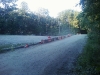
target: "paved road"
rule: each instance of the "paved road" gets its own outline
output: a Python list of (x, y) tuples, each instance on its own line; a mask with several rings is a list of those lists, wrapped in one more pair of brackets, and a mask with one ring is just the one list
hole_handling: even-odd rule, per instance
[[(57, 41), (50, 43), (37, 46), (32, 46), (28, 48), (19, 49), (15, 51), (5, 53), (1, 54), (0, 55), (0, 75), (65, 75), (65, 74), (69, 75), (71, 74), (67, 74), (74, 66), (73, 67), (73, 62), (75, 62), (75, 60), (77, 57), (82, 51), (82, 49), (85, 44), (86, 39), (86, 35), (76, 35), (72, 36), (63, 40)], [(65, 71), (62, 69), (64, 68), (68, 69)]]

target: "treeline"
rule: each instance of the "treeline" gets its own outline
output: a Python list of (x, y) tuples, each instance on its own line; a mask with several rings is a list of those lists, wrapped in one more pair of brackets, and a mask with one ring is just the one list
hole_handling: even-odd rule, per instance
[[(56, 31), (53, 32), (57, 32), (56, 28), (57, 26), (57, 20), (54, 20), (56, 19), (49, 17), (51, 16), (47, 16), (43, 17), (45, 16), (35, 15), (36, 14), (29, 12), (28, 14), (27, 12), (23, 13), (17, 10), (17, 11), (10, 12), (4, 15), (5, 16), (0, 16), (1, 19), (0, 22), (1, 20), (0, 24), (1, 22), (0, 27), (0, 33), (3, 34), (36, 34), (37, 35), (41, 34), (45, 34), (49, 33), (47, 34), (51, 33), (51, 29)], [(3, 11), (2, 13), (4, 13)]]
[(26, 2), (22, 2), (21, 4), (21, 8), (17, 8), (17, 5), (14, 3), (18, 0), (11, 0), (7, 1), (5, 0), (1, 0), (0, 3), (1, 3), (0, 10), (0, 34), (18, 35), (27, 35), (25, 34), (30, 35), (30, 34), (39, 35), (64, 35), (69, 33), (73, 33), (77, 32), (78, 27), (78, 23), (77, 16), (79, 13), (79, 12), (71, 10), (67, 10), (60, 12), (58, 17), (56, 18), (50, 17), (49, 15), (49, 11), (47, 9), (41, 8), (39, 9), (37, 13), (35, 12), (31, 12), (28, 7), (28, 4)]
[(77, 72), (78, 74), (76, 75), (100, 75), (100, 0), (80, 0), (80, 5), (82, 6), (83, 12), (82, 12), (78, 15), (79, 25), (80, 28), (87, 29), (88, 31), (88, 38), (87, 43), (82, 54), (79, 58), (78, 63)]
[(10, 2), (3, 3), (3, 0), (2, 3), (4, 7), (2, 8), (0, 8), (0, 34), (16, 34), (20, 35), (29, 34), (41, 35), (52, 34), (58, 34), (55, 32), (59, 32), (58, 31), (57, 25), (58, 23), (56, 19), (49, 16), (49, 13), (47, 9), (43, 9), (42, 7), (39, 13), (34, 13), (30, 11), (29, 11), (27, 3), (23, 2), (21, 5), (21, 8), (20, 9), (16, 8), (16, 6), (15, 5), (9, 6), (9, 3), (13, 3), (13, 0)]

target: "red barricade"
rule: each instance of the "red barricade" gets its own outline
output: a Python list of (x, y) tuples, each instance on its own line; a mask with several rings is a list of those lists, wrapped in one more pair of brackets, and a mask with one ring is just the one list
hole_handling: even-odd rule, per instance
[(48, 36), (48, 42), (51, 42), (51, 38), (52, 37)]

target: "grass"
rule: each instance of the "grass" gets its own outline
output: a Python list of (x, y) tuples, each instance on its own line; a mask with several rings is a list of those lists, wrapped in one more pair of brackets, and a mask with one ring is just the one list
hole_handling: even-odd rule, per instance
[(89, 35), (89, 37), (86, 45), (83, 52), (79, 57), (77, 63), (76, 72), (77, 70), (77, 75), (100, 75), (100, 41), (99, 36), (100, 38), (99, 34), (98, 36), (94, 34), (93, 35)]
[(22, 44), (11, 44), (1, 45), (0, 48), (0, 53), (7, 51), (5, 50), (4, 49), (14, 50), (14, 48), (20, 46), (24, 46), (26, 44), (24, 43)]
[(11, 44), (5, 44), (7, 45), (2, 45), (0, 46), (0, 50), (5, 49), (3, 48), (8, 48), (12, 46)]

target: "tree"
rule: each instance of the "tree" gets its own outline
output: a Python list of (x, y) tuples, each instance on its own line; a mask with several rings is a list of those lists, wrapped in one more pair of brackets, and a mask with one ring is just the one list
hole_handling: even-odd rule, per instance
[(21, 10), (24, 12), (29, 12), (29, 8), (27, 3), (23, 1), (21, 4)]
[(79, 12), (72, 10), (66, 10), (61, 12), (60, 12), (58, 16), (59, 19), (62, 25), (61, 28), (62, 26), (62, 30), (66, 30), (67, 33), (72, 33), (72, 31), (75, 31), (78, 27), (78, 22), (77, 17), (79, 13)]
[(88, 38), (87, 43), (81, 56), (80, 56), (78, 64), (80, 68), (79, 68), (78, 72), (79, 71), (81, 72), (78, 74), (85, 75), (99, 75), (100, 73), (100, 53), (99, 55), (100, 51), (100, 10), (99, 12), (100, 6), (100, 0), (80, 0), (80, 5), (82, 6), (82, 10), (84, 10), (79, 14), (78, 18), (79, 22), (80, 25), (78, 25), (82, 28), (86, 28), (88, 31)]
[(1, 5), (2, 4), (4, 9), (13, 8), (17, 5), (14, 3), (18, 0), (0, 0)]
[(0, 0), (0, 2), (2, 5), (2, 7), (0, 7), (0, 33), (3, 34), (8, 31), (6, 30), (8, 25), (9, 24), (7, 24), (9, 19), (9, 15), (11, 11), (16, 10), (16, 6), (15, 8), (16, 4), (14, 3), (18, 0)]
[(45, 17), (45, 16), (49, 16), (49, 12), (48, 9), (43, 8), (39, 8), (37, 12), (38, 14)]
[[(28, 6), (26, 2), (22, 2), (21, 5), (22, 7), (19, 9), (13, 9), (17, 7), (14, 6), (9, 4), (13, 4), (14, 2), (13, 0), (4, 2), (3, 0), (2, 1), (2, 2), (4, 5), (4, 7), (0, 8), (0, 34), (4, 34), (19, 35), (34, 34), (38, 35), (42, 34), (40, 35), (51, 35), (56, 33), (56, 29), (57, 23), (55, 19), (49, 16), (49, 12), (48, 10), (43, 8), (39, 11), (41, 11), (40, 15), (38, 12), (38, 14), (32, 13), (34, 12), (29, 11)], [(5, 7), (8, 6), (7, 8)]]
[[(81, 0), (80, 3), (82, 5), (83, 12), (82, 12), (84, 18), (85, 18), (83, 22), (87, 22), (85, 21), (86, 18), (88, 20), (88, 24), (84, 26), (87, 26), (89, 30), (91, 30), (91, 32), (95, 32), (96, 31), (96, 32), (100, 32), (99, 27), (100, 27), (100, 17), (99, 17), (100, 16), (100, 11), (99, 11), (99, 8), (100, 8), (100, 1), (99, 0), (89, 0), (89, 1), (88, 0)], [(94, 29), (96, 30), (94, 31)], [(90, 31), (89, 32), (90, 32)]]

